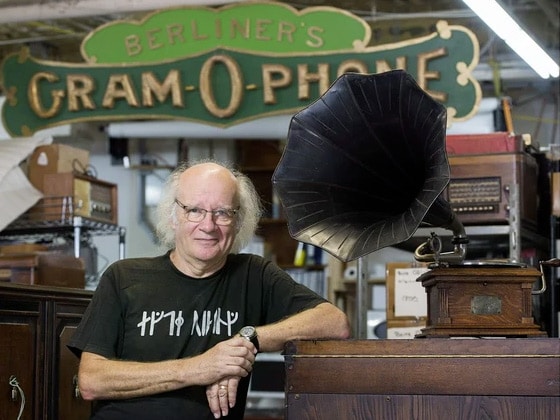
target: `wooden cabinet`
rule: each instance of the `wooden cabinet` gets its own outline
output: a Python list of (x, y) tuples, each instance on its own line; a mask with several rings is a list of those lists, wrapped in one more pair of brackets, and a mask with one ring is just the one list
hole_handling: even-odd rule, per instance
[[(296, 280), (323, 296), (333, 300), (329, 288), (329, 282), (325, 280), (326, 273), (324, 260), (326, 256), (321, 249), (310, 245), (301, 244), (290, 236), (287, 222), (281, 204), (275, 195), (272, 183), (272, 176), (282, 155), (284, 143), (279, 140), (236, 140), (236, 159), (239, 170), (250, 178), (260, 196), (264, 209), (264, 214), (260, 222), (256, 233), (263, 241), (263, 256), (275, 262), (284, 269)], [(296, 254), (299, 245), (303, 246), (305, 251), (300, 259), (296, 265)], [(249, 252), (261, 253), (255, 249)]]
[(311, 419), (455, 419), (535, 419), (546, 420), (559, 417), (560, 409), (560, 340), (547, 338), (495, 339), (435, 339), (394, 340), (296, 341), (287, 344), (285, 349), (286, 371), (286, 419), (302, 420)]
[(279, 265), (284, 268), (293, 266), (294, 258), (298, 243), (289, 234), (287, 222), (282, 213), (280, 204), (275, 200), (272, 182), (272, 176), (282, 154), (282, 142), (278, 140), (237, 140), (236, 145), (236, 158), (240, 171), (250, 178), (259, 194), (264, 208), (264, 214), (258, 229), (257, 234), (263, 238), (265, 245), (265, 253)]
[[(66, 346), (81, 318), (92, 296), (92, 292), (79, 289), (16, 285), (3, 283), (0, 287), (0, 419), (43, 420), (72, 420), (89, 419), (91, 404), (83, 400), (76, 393), (76, 385), (78, 366), (78, 358), (70, 352)], [(18, 418), (21, 409), (23, 414)]]

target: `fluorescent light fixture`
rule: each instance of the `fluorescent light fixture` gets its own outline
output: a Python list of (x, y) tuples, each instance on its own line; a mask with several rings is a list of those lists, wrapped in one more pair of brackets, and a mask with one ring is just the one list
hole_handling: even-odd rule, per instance
[(495, 0), (462, 0), (469, 7), (501, 38), (541, 77), (544, 79), (551, 77), (559, 77), (560, 73), (560, 67), (515, 21)]
[(257, 139), (281, 139), (287, 137), (290, 121), (294, 115), (276, 115), (245, 122), (226, 128), (215, 127), (200, 123), (184, 121), (152, 121), (130, 122), (119, 122), (108, 124), (107, 133), (110, 137), (121, 138), (178, 138), (211, 139), (234, 138)]

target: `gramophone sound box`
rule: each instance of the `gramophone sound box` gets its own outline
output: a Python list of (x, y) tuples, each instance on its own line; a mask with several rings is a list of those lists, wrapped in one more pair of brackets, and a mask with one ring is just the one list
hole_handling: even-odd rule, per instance
[[(538, 166), (534, 157), (524, 151), (514, 153), (500, 153), (468, 155), (449, 155), (449, 162), (451, 170), (451, 176), (447, 191), (447, 198), (453, 210), (463, 224), (505, 224), (509, 222), (510, 210), (514, 205), (518, 205), (521, 219), (530, 224), (537, 224)], [(510, 200), (512, 187), (517, 187), (519, 201), (514, 203)]]

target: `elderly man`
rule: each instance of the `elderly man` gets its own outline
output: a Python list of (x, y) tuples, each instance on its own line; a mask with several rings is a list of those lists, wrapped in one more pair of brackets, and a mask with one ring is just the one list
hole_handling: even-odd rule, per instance
[(92, 419), (208, 419), (214, 418), (243, 419), (250, 372), (257, 353), (281, 350), (285, 342), (295, 339), (336, 338), (343, 339), (349, 336), (348, 319), (338, 308), (293, 280), (276, 265), (258, 256), (238, 253), (253, 237), (261, 212), (259, 198), (250, 180), (244, 175), (222, 164), (209, 161), (181, 165), (170, 175), (158, 207), (159, 222), (157, 228), (160, 241), (170, 250), (160, 257), (121, 260), (111, 265), (103, 275), (89, 307), (69, 346), (80, 357), (79, 386), (83, 399), (95, 401)]

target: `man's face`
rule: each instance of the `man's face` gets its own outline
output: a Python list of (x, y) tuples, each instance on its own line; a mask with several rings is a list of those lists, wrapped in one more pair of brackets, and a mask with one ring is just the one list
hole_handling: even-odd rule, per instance
[(211, 212), (220, 209), (228, 210), (238, 208), (238, 203), (236, 197), (236, 182), (232, 174), (227, 170), (218, 165), (207, 163), (194, 166), (187, 170), (180, 176), (177, 196), (177, 200), (190, 209), (195, 208), (208, 211), (200, 222), (189, 221), (183, 208), (176, 205), (177, 222), (174, 227), (176, 238), (176, 250), (180, 256), (188, 261), (208, 264), (211, 268), (223, 264), (233, 244), (237, 230), (236, 226), (238, 222), (236, 215), (230, 225), (218, 225), (216, 218)]

